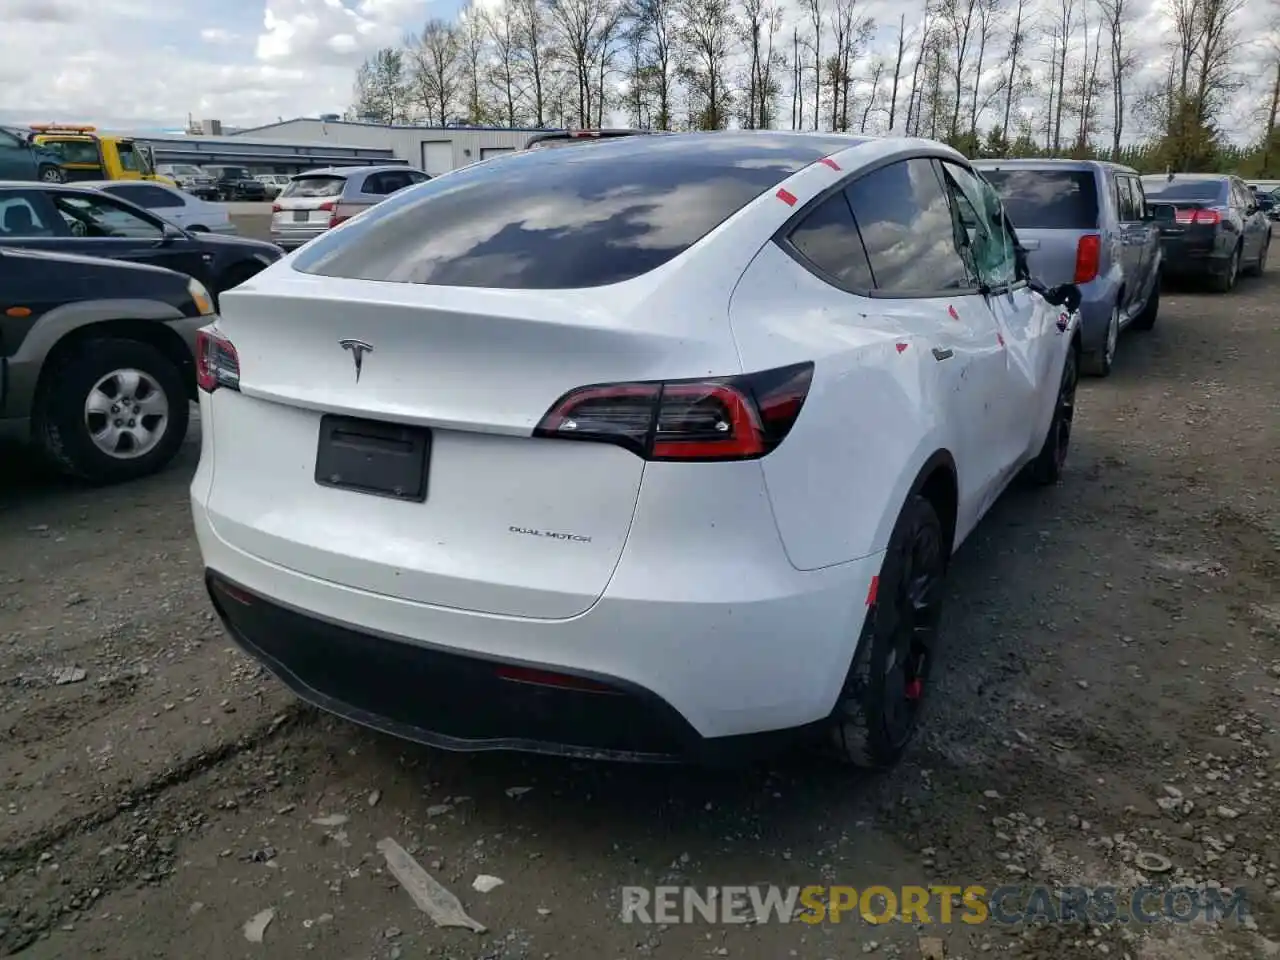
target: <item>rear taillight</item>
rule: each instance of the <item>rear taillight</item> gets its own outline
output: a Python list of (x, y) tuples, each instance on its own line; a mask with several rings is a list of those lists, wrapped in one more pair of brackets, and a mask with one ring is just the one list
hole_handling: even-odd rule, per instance
[(337, 203), (332, 209), (329, 226), (333, 227), (350, 219), (363, 210), (363, 206), (357, 205)]
[(1187, 225), (1193, 224), (1216, 225), (1221, 223), (1222, 219), (1221, 212), (1215, 209), (1189, 208), (1175, 210), (1175, 221), (1180, 224)]
[(1078, 284), (1088, 283), (1098, 276), (1101, 248), (1101, 237), (1097, 234), (1086, 234), (1078, 240), (1075, 269), (1073, 283)]
[(541, 420), (533, 434), (540, 437), (612, 443), (623, 447), (650, 461), (714, 461), (756, 459), (769, 453), (785, 439), (802, 409), (812, 381), (813, 363), (802, 363), (756, 373), (730, 377), (659, 382), (655, 381), (593, 385), (573, 390), (561, 397)]
[(239, 390), (240, 366), (237, 352), (231, 341), (211, 328), (205, 328), (197, 331), (196, 352), (196, 375), (199, 388), (210, 393), (221, 387)]
[(273, 203), (271, 208), (273, 214), (277, 213), (282, 212), (282, 206), (278, 203)]

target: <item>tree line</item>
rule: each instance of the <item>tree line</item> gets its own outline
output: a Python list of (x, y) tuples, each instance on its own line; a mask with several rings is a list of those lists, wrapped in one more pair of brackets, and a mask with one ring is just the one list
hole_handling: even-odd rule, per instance
[[(876, 23), (863, 0), (802, 0), (786, 9), (776, 0), (500, 0), (465, 8), (455, 20), (432, 19), (400, 46), (378, 51), (359, 68), (348, 118), (375, 122), (522, 127), (603, 127), (620, 115), (633, 127), (658, 130), (813, 129), (873, 133), (892, 131), (946, 141), (972, 157), (1063, 156), (1117, 160), (1145, 172), (1230, 170), (1251, 177), (1280, 177), (1280, 45), (1245, 34), (1239, 22), (1246, 0), (1158, 0), (1172, 28), (1161, 42), (1139, 34), (1138, 0), (929, 0), (890, 23)], [(1244, 134), (1244, 143), (1227, 136), (1228, 116)], [(1280, 24), (1280, 0), (1247, 0), (1273, 6)]]

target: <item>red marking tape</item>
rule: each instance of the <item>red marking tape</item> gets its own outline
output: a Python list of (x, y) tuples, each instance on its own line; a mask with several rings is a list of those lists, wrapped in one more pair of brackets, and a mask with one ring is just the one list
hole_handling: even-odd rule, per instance
[(950, 305), (948, 308), (949, 315), (952, 320), (959, 321), (960, 319), (959, 315), (953, 305)]
[(835, 161), (829, 157), (825, 157), (818, 161), (834, 170), (839, 171), (842, 169), (840, 167)]
[(900, 354), (908, 348), (908, 344), (903, 342), (899, 342), (895, 345), (898, 353)]
[(794, 206), (798, 199), (786, 189), (780, 188), (776, 194), (777, 198), (781, 200), (789, 206)]
[(866, 606), (870, 607), (874, 605), (878, 594), (879, 578), (877, 574), (871, 578), (866, 601)]

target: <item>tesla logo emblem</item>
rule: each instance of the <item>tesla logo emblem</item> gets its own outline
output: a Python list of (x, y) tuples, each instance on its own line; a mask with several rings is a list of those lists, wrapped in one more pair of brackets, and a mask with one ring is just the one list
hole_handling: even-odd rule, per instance
[(345, 339), (338, 342), (343, 349), (351, 352), (354, 361), (356, 373), (356, 381), (359, 382), (362, 369), (363, 358), (365, 354), (373, 352), (373, 347), (369, 344), (363, 341), (356, 339)]

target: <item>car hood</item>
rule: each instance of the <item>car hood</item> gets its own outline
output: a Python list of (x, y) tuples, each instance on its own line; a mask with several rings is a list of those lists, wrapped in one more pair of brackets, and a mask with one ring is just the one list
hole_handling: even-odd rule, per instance
[(202, 232), (189, 235), (197, 242), (210, 248), (212, 253), (238, 251), (272, 263), (283, 256), (283, 251), (274, 244), (243, 237), (229, 236)]

